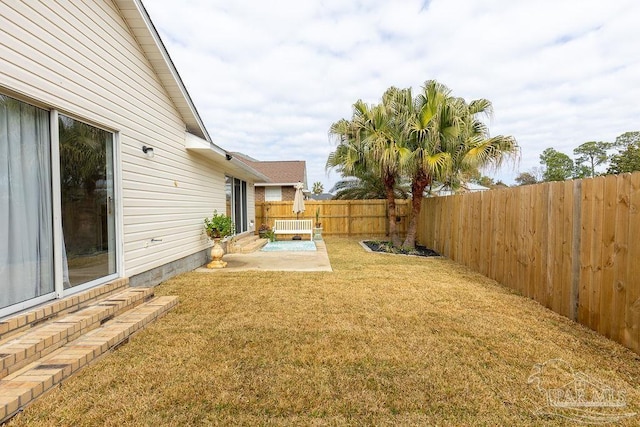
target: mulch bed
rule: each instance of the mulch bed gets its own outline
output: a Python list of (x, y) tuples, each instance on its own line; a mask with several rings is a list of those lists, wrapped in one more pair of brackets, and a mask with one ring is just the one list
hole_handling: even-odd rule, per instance
[(429, 257), (440, 256), (437, 252), (424, 246), (418, 245), (412, 250), (408, 250), (400, 248), (393, 247), (390, 242), (384, 241), (363, 241), (364, 244), (370, 249), (375, 252), (379, 252), (396, 254), (401, 255), (409, 255)]

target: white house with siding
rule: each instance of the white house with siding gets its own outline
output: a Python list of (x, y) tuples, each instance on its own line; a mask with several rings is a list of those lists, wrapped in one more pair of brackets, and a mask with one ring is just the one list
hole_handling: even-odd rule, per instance
[(0, 318), (51, 299), (59, 298), (127, 276), (133, 284), (156, 284), (170, 276), (204, 264), (210, 243), (203, 231), (203, 219), (216, 211), (232, 215), (238, 233), (253, 233), (255, 216), (254, 184), (267, 178), (231, 156), (213, 143), (187, 91), (140, 0), (30, 1), (0, 1)]

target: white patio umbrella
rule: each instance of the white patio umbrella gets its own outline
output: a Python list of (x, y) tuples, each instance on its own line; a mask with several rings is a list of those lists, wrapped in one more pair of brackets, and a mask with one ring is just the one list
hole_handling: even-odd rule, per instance
[(300, 181), (295, 187), (296, 189), (293, 206), (293, 212), (296, 213), (296, 219), (298, 219), (299, 214), (305, 211), (304, 197), (303, 193), (303, 189), (304, 185)]

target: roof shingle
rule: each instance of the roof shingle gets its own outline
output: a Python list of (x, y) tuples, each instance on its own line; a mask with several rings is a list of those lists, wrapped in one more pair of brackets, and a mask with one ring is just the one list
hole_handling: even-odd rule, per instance
[(258, 161), (247, 156), (241, 153), (233, 153), (233, 156), (269, 178), (273, 184), (290, 184), (298, 182), (302, 182), (306, 184), (306, 161), (302, 160), (278, 161)]

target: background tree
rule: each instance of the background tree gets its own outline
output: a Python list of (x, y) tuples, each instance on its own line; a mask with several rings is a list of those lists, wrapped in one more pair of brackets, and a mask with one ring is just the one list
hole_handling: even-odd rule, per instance
[(529, 185), (538, 183), (543, 182), (543, 178), (544, 168), (536, 166), (531, 168), (527, 171), (519, 173), (515, 180), (518, 185)]
[(626, 132), (622, 134), (617, 137), (615, 142), (613, 145), (619, 148), (623, 148), (632, 145), (640, 145), (640, 131), (629, 131), (631, 132)]
[(480, 170), (474, 170), (476, 171), (469, 172), (465, 178), (465, 180), (482, 186), (489, 187), (496, 185), (496, 183), (494, 179), (481, 173)]
[(546, 148), (540, 156), (540, 163), (544, 166), (543, 179), (545, 182), (554, 181), (562, 181), (572, 177), (574, 170), (574, 164), (569, 156), (556, 150), (553, 148)]
[[(586, 176), (593, 177), (596, 175), (596, 167), (607, 162), (608, 158), (607, 150), (611, 148), (612, 144), (600, 141), (590, 141), (582, 144), (573, 150), (574, 156), (577, 156), (575, 160), (576, 177), (581, 178)], [(583, 166), (587, 166), (586, 170)]]
[(631, 144), (627, 146), (618, 153), (612, 156), (607, 173), (612, 174), (618, 174), (637, 171), (640, 171), (640, 145), (636, 143), (637, 144)]
[(519, 173), (514, 180), (519, 186), (535, 184), (539, 182), (535, 175), (531, 172), (525, 172), (527, 171)]
[(324, 188), (322, 183), (318, 181), (313, 183), (312, 193), (315, 195), (318, 195), (323, 193), (324, 192)]
[(573, 178), (580, 179), (592, 177), (592, 171), (590, 167), (585, 164), (574, 164), (574, 167)]
[(615, 143), (613, 144), (619, 151), (611, 157), (609, 167), (606, 173), (617, 174), (629, 172), (640, 171), (640, 131), (634, 131), (632, 132), (627, 132), (617, 137)]

